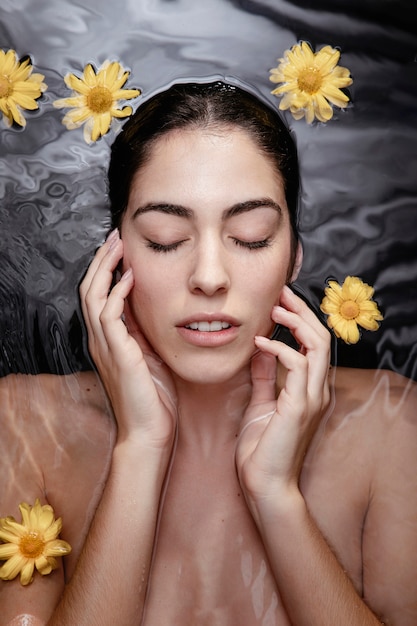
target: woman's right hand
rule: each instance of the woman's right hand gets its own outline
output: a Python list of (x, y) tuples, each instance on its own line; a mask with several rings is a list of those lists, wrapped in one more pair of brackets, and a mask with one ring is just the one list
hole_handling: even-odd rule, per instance
[(88, 333), (88, 347), (111, 403), (118, 425), (118, 442), (134, 440), (141, 445), (171, 450), (177, 421), (177, 408), (175, 388), (169, 370), (147, 342), (131, 314), (127, 298), (134, 285), (132, 270), (128, 269), (115, 286), (111, 287), (115, 270), (123, 256), (123, 246), (118, 230), (114, 230), (98, 250), (80, 286), (81, 305)]

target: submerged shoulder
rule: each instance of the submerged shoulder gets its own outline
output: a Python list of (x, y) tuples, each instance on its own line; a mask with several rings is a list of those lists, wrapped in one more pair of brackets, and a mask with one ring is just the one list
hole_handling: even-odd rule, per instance
[(0, 439), (0, 514), (18, 514), (17, 506), (20, 501), (34, 502), (36, 496), (50, 503), (61, 513), (65, 510), (63, 497), (71, 493), (73, 502), (80, 500), (85, 508), (91, 497), (91, 492), (103, 479), (110, 457), (115, 434), (114, 422), (105, 393), (95, 372), (83, 372), (62, 376), (45, 374), (37, 375), (13, 374), (0, 379), (0, 420), (2, 431)]
[(393, 371), (383, 369), (382, 370), (338, 367), (332, 376), (333, 380), (334, 395), (337, 403), (343, 406), (344, 403), (366, 406), (368, 414), (380, 417), (387, 415), (391, 416), (395, 413), (415, 415), (414, 407), (417, 397), (417, 383)]
[(39, 374), (40, 375), (11, 374), (0, 379), (0, 410), (3, 418), (12, 417), (15, 413), (23, 414), (51, 416), (56, 411), (60, 411), (65, 407), (70, 409), (74, 406), (95, 409), (100, 412), (109, 412), (106, 396), (96, 372), (88, 371), (65, 375)]
[(68, 577), (72, 573), (106, 481), (116, 431), (113, 418), (102, 385), (94, 372), (83, 372), (64, 376), (48, 375), (10, 375), (0, 380), (0, 418), (2, 429), (0, 440), (0, 516), (12, 515), (20, 520), (19, 503), (26, 502), (33, 505), (38, 497), (42, 504), (49, 503), (53, 508), (56, 516), (62, 517), (64, 525), (62, 537), (72, 545), (72, 553), (64, 559)]
[(56, 449), (60, 446), (79, 445), (85, 440), (90, 440), (93, 433), (96, 441), (102, 439), (107, 440), (112, 429), (111, 413), (105, 393), (96, 374), (92, 372), (80, 372), (63, 376), (44, 374), (36, 375), (14, 374), (0, 379), (0, 421), (2, 425), (2, 435), (0, 447), (3, 458), (8, 457), (10, 452), (19, 450), (28, 455), (38, 448), (47, 449), (48, 445)]
[(331, 419), (334, 425), (338, 426), (342, 423), (352, 422), (351, 428), (356, 431), (358, 437), (366, 437), (369, 453), (372, 448), (381, 451), (396, 441), (396, 451), (407, 448), (416, 450), (417, 442), (417, 383), (397, 373), (387, 370), (380, 370), (344, 368), (338, 368), (333, 377), (334, 401), (334, 407)]

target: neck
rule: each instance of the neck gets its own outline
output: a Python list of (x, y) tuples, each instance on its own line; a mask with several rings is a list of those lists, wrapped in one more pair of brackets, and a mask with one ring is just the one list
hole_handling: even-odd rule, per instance
[(190, 383), (181, 379), (176, 379), (179, 411), (179, 422), (178, 445), (190, 446), (199, 451), (206, 450), (208, 454), (216, 446), (223, 446), (231, 442), (235, 442), (241, 420), (251, 395), (251, 383), (249, 370), (245, 370), (229, 381), (219, 384), (200, 384)]

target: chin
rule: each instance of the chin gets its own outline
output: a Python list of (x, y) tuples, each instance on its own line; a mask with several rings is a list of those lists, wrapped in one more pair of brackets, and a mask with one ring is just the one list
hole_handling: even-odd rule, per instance
[(250, 356), (244, 360), (231, 362), (233, 360), (223, 356), (219, 358), (207, 358), (201, 357), (197, 359), (193, 359), (186, 363), (170, 362), (168, 365), (175, 375), (185, 382), (196, 385), (211, 386), (215, 385), (220, 386), (236, 379), (250, 372)]

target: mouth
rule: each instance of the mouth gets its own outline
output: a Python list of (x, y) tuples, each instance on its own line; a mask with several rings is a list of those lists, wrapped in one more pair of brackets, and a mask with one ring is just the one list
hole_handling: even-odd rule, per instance
[(195, 331), (206, 332), (218, 332), (230, 328), (231, 324), (224, 321), (217, 320), (213, 321), (196, 321), (185, 325), (185, 328)]
[(216, 313), (199, 313), (189, 317), (178, 324), (177, 331), (184, 341), (196, 347), (211, 348), (224, 346), (236, 340), (239, 335), (240, 322), (234, 318), (218, 312)]

